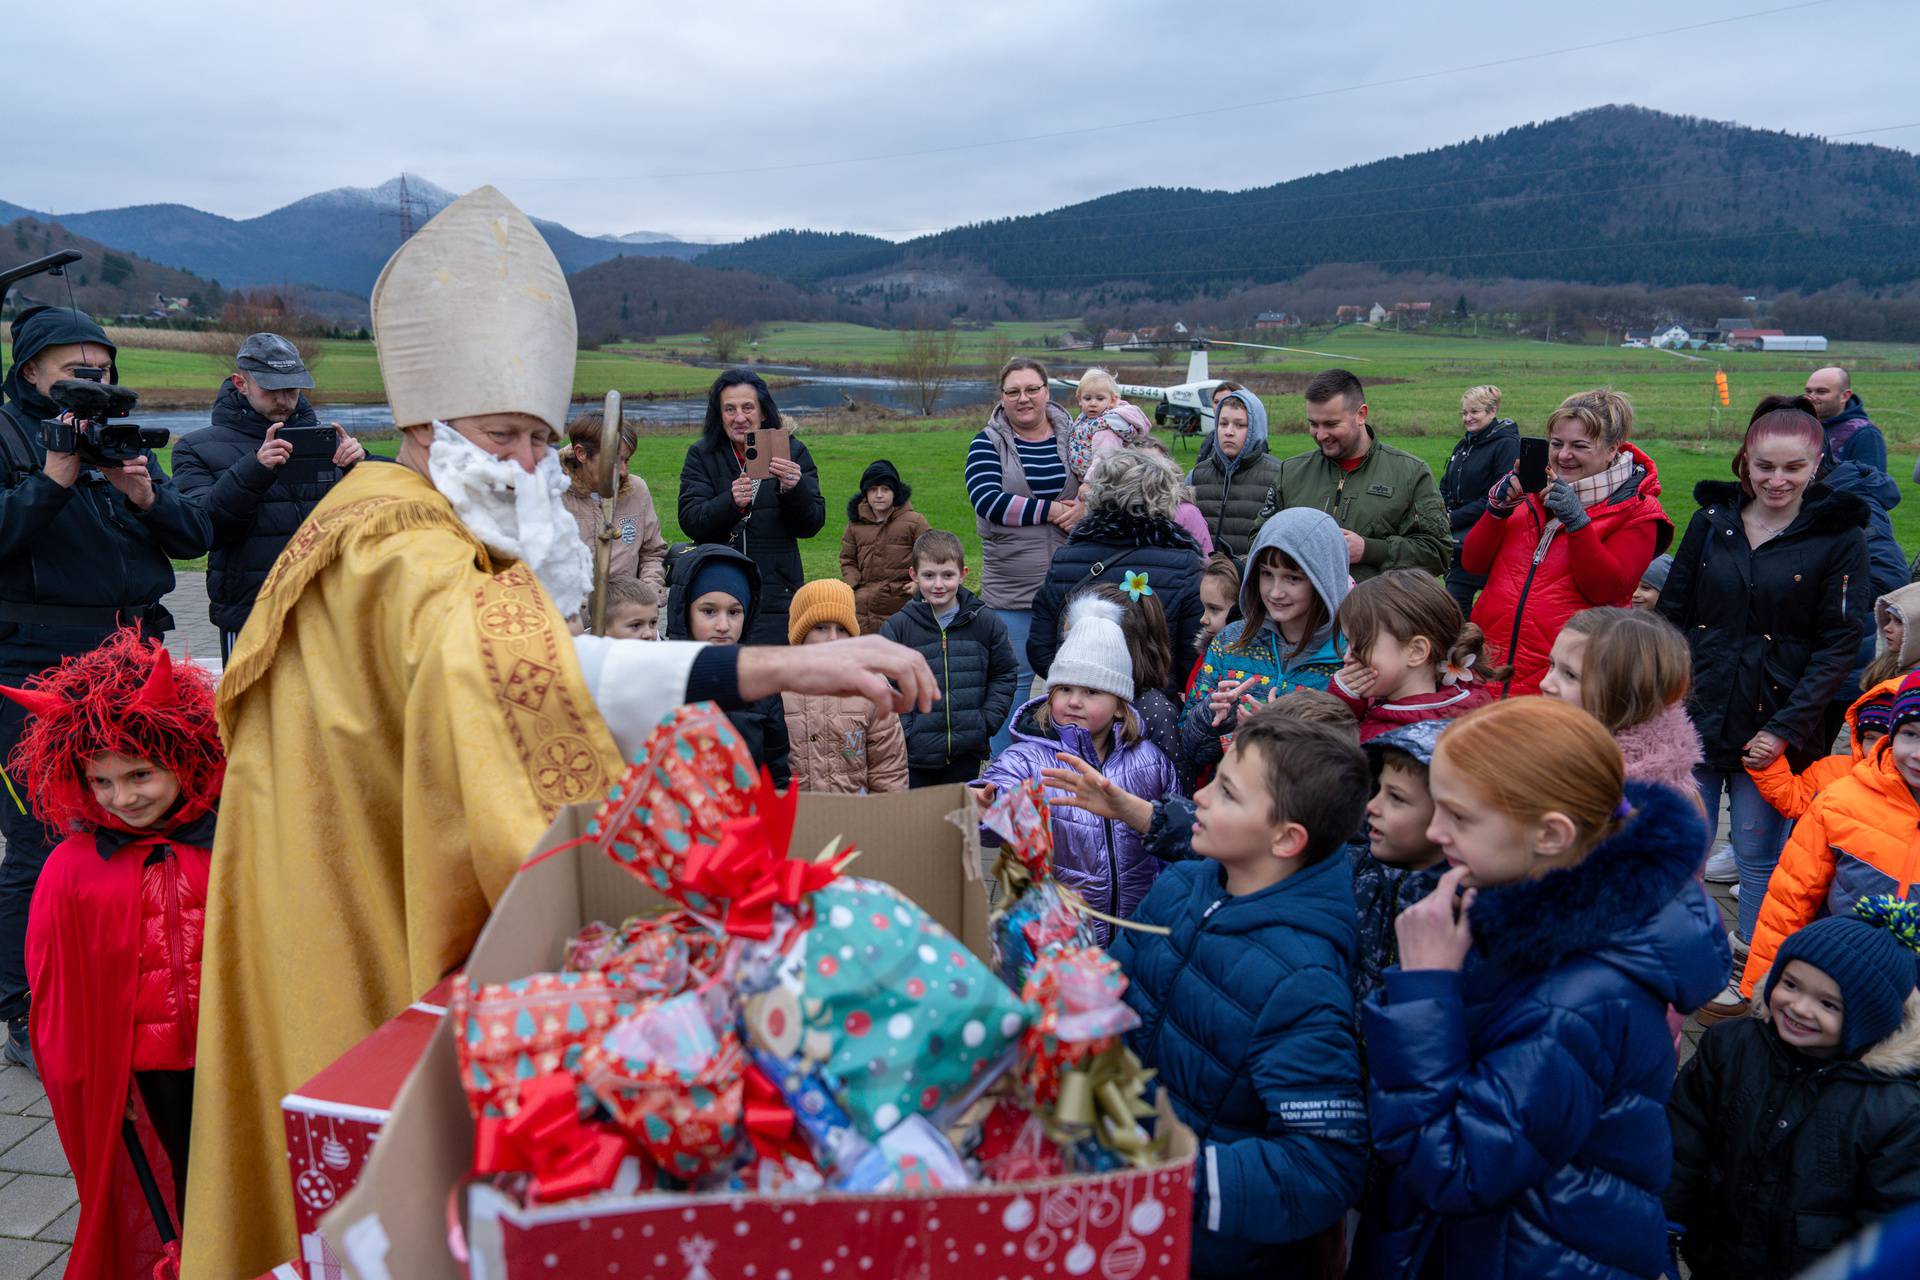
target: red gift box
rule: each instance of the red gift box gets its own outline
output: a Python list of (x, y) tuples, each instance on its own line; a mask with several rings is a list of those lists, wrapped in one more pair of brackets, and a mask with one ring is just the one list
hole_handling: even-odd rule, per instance
[(375, 1138), (387, 1122), (393, 1101), (445, 1014), (452, 980), (446, 979), (282, 1099), (295, 1217), (301, 1236), (301, 1257), (284, 1266), (309, 1280), (345, 1280), (347, 1272), (319, 1234), (319, 1219), (358, 1182)]

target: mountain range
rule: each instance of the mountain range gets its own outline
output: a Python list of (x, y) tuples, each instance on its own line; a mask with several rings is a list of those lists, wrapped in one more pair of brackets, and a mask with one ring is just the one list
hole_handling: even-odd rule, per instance
[[(317, 193), (257, 217), (237, 220), (178, 204), (159, 204), (53, 215), (0, 201), (0, 225), (24, 216), (60, 223), (72, 232), (231, 287), (305, 285), (367, 296), (382, 266), (401, 241), (403, 207), (409, 206), (416, 228), (457, 196), (415, 175), (403, 175), (373, 188), (343, 187)], [(565, 270), (572, 272), (625, 254), (690, 258), (711, 248), (650, 232), (635, 232), (623, 237), (589, 237), (550, 221), (534, 219)]]
[(1920, 156), (1883, 146), (1842, 143), (1624, 106), (1607, 106), (1431, 150), (1242, 191), (1141, 187), (1039, 214), (963, 226), (896, 244), (866, 236), (788, 230), (712, 250), (695, 259), (700, 265), (754, 270), (809, 284), (853, 280), (919, 263), (966, 263), (1017, 288), (1071, 289), (1134, 281), (1160, 297), (1183, 296), (1231, 284), (1285, 281), (1328, 266), (1434, 273), (1456, 278), (1519, 277), (1597, 284), (1737, 283), (1750, 288), (1815, 289), (1851, 279), (1870, 287), (1905, 283), (1920, 276)]

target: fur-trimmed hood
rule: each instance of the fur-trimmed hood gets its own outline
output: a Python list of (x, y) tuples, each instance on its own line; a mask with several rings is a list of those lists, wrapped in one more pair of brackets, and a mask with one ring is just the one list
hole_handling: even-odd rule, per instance
[[(1854, 528), (1864, 528), (1868, 518), (1867, 502), (1853, 493), (1835, 490), (1822, 482), (1815, 482), (1805, 492), (1800, 513), (1782, 534), (1782, 538), (1801, 532), (1828, 534)], [(1694, 497), (1701, 509), (1718, 508), (1724, 518), (1719, 522), (1724, 528), (1740, 524), (1740, 511), (1750, 499), (1734, 481), (1701, 481), (1695, 486)]]
[(1890, 616), (1898, 616), (1905, 625), (1904, 637), (1898, 659), (1902, 672), (1911, 670), (1920, 663), (1920, 583), (1912, 583), (1877, 598), (1874, 607), (1875, 642), (1876, 653), (1884, 652), (1884, 642), (1881, 632)]
[(1575, 865), (1536, 878), (1479, 891), (1471, 913), (1475, 950), (1488, 961), (1514, 972), (1546, 971), (1575, 956), (1589, 955), (1605, 961), (1682, 1011), (1697, 1008), (1723, 986), (1731, 958), (1717, 913), (1693, 877), (1708, 839), (1703, 817), (1679, 792), (1656, 784), (1629, 782), (1625, 793), (1633, 808), (1621, 829)]
[(1623, 757), (1627, 778), (1641, 782), (1657, 782), (1681, 791), (1694, 786), (1692, 770), (1704, 759), (1702, 743), (1683, 702), (1671, 705), (1646, 721), (1618, 731), (1613, 735)]
[[(1905, 1003), (1902, 1023), (1895, 1031), (1863, 1052), (1851, 1065), (1871, 1074), (1896, 1079), (1920, 1077), (1920, 990), (1909, 995)], [(1771, 1024), (1770, 1011), (1764, 999), (1756, 998), (1751, 1003), (1751, 1016), (1764, 1024)], [(1756, 995), (1766, 987), (1764, 977), (1755, 987)]]

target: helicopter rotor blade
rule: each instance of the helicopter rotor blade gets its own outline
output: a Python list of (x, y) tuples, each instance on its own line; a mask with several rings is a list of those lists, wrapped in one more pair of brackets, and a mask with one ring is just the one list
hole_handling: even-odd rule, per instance
[(1219, 339), (1207, 339), (1209, 345), (1224, 345), (1313, 355), (1323, 357), (1359, 362), (1366, 362), (1369, 358), (1365, 357), (1267, 344), (1261, 344)]

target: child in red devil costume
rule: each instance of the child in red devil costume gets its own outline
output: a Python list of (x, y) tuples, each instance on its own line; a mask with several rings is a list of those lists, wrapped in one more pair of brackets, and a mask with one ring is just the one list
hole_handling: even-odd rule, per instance
[[(214, 823), (225, 763), (216, 727), (212, 677), (196, 666), (175, 667), (164, 648), (124, 629), (95, 651), (66, 660), (22, 690), (0, 689), (33, 715), (9, 765), (29, 782), (36, 813), (49, 827), (69, 833), (51, 853), (34, 892), (26, 941), (32, 1043), (62, 1145), (78, 1182), (81, 1215), (66, 1275), (72, 1280), (111, 1280), (152, 1273), (163, 1251), (160, 1216), (176, 1215), (186, 1179), (205, 909)], [(162, 1202), (172, 1192), (172, 1205), (153, 1206), (135, 1172), (134, 1144)], [(143, 1112), (150, 1126), (126, 1121)]]

